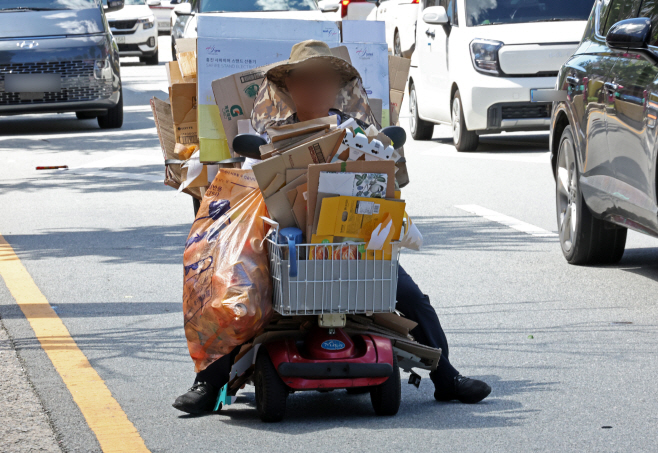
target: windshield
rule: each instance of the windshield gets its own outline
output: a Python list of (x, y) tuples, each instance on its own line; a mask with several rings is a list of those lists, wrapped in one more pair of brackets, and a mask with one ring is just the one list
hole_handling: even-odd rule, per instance
[(96, 8), (99, 4), (99, 0), (0, 0), (0, 11), (37, 11), (60, 10), (75, 10), (92, 8)]
[(200, 12), (250, 12), (273, 11), (310, 11), (318, 9), (316, 0), (200, 0)]
[(594, 0), (466, 0), (466, 17), (468, 26), (478, 26), (500, 24), (557, 21), (587, 20), (592, 10)]
[(128, 6), (129, 5), (144, 5), (146, 4), (146, 0), (125, 0), (124, 5)]

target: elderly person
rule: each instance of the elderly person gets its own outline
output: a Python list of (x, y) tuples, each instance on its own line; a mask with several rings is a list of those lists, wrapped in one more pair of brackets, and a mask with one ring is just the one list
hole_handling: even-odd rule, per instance
[[(352, 65), (333, 55), (325, 43), (318, 41), (305, 41), (294, 46), (289, 60), (269, 70), (255, 102), (252, 123), (254, 129), (263, 134), (268, 126), (288, 124), (322, 118), (331, 115), (337, 116), (339, 125), (353, 117), (364, 130), (371, 124), (378, 126), (367, 102), (367, 97), (361, 83), (360, 75)], [(462, 376), (449, 360), (448, 342), (428, 296), (423, 292), (400, 265), (399, 270), (396, 309), (419, 325), (410, 332), (419, 343), (443, 350), (438, 368), (429, 375), (435, 386), (434, 398), (439, 401), (457, 400), (463, 403), (477, 403), (489, 395), (492, 389), (484, 382)], [(238, 349), (214, 362), (197, 375), (194, 386), (174, 402), (174, 407), (187, 413), (199, 413), (212, 410), (220, 389), (227, 383), (231, 366)], [(249, 159), (242, 168), (250, 168), (255, 161)]]

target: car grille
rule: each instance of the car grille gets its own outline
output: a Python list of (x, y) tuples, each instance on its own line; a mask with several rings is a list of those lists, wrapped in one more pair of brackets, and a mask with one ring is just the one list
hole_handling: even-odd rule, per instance
[(108, 21), (109, 26), (114, 29), (119, 30), (129, 30), (135, 28), (135, 26), (137, 22), (137, 20), (118, 20), (114, 21)]
[(529, 119), (550, 118), (550, 104), (540, 104), (526, 105), (522, 104), (520, 105), (514, 105), (502, 106), (501, 111), (502, 120), (509, 119)]
[[(26, 63), (0, 64), (0, 106), (12, 105), (41, 104), (64, 102), (73, 102), (90, 101), (109, 98), (113, 91), (112, 81), (107, 82), (96, 80), (93, 74), (94, 60), (79, 60), (77, 61), (44, 62)], [(4, 91), (4, 77), (5, 73), (32, 74), (37, 73), (60, 74), (62, 78), (61, 83), (61, 90), (57, 92), (46, 92), (43, 97), (32, 99), (19, 93), (9, 93)]]
[(118, 44), (118, 47), (120, 52), (133, 51), (140, 51), (139, 45), (137, 44)]

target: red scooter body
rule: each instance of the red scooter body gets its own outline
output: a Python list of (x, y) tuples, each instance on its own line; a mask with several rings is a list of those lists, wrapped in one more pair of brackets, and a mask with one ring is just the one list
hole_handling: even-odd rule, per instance
[(381, 336), (361, 334), (350, 337), (341, 328), (327, 329), (314, 327), (302, 341), (288, 338), (268, 343), (264, 345), (277, 372), (287, 386), (295, 390), (311, 390), (377, 386), (385, 382), (393, 372), (393, 352), (390, 340)]

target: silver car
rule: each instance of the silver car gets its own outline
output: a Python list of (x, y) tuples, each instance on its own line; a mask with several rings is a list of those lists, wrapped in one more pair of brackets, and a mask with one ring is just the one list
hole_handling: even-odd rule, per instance
[(10, 115), (28, 113), (75, 112), (79, 119), (97, 118), (100, 128), (120, 128), (123, 123), (123, 103), (120, 74), (119, 53), (105, 18), (105, 12), (123, 9), (123, 0), (109, 0), (108, 5), (104, 7), (101, 0), (0, 0), (0, 115)]

